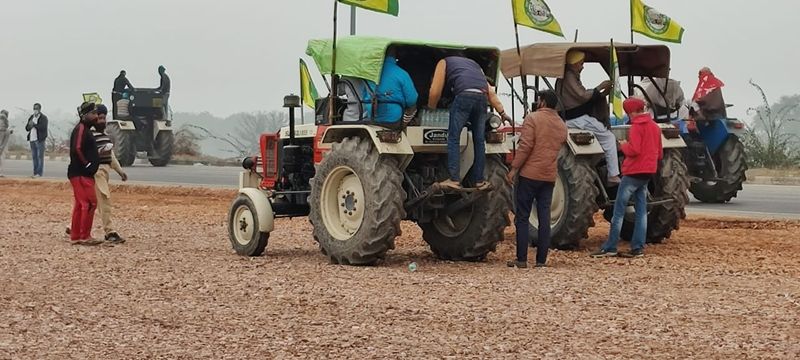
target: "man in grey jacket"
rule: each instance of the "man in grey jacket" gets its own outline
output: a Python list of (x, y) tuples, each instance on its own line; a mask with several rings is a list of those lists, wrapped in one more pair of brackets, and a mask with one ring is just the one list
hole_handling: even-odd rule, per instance
[(33, 177), (39, 177), (43, 176), (45, 145), (46, 139), (48, 135), (48, 117), (41, 112), (41, 104), (37, 103), (33, 105), (33, 113), (29, 118), (25, 128), (28, 132), (27, 139), (29, 142), (31, 147), (33, 163)]
[(14, 133), (9, 127), (8, 114), (8, 110), (0, 110), (0, 177), (4, 177), (3, 172), (3, 162), (5, 155), (5, 151), (7, 147), (9, 141), (10, 135)]

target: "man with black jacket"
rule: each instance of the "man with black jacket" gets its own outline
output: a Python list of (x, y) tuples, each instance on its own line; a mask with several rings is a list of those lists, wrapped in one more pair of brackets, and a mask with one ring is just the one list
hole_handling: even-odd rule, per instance
[(91, 129), (98, 119), (97, 111), (94, 103), (84, 102), (79, 109), (81, 120), (73, 129), (70, 138), (70, 161), (67, 174), (72, 186), (75, 200), (72, 215), (70, 238), (72, 244), (81, 245), (96, 245), (102, 242), (91, 238), (91, 232), (95, 210), (97, 206), (94, 177), (100, 164), (98, 151)]
[(33, 113), (29, 118), (25, 128), (28, 132), (27, 139), (30, 144), (32, 154), (33, 166), (33, 177), (39, 177), (43, 176), (44, 157), (45, 147), (45, 142), (48, 135), (48, 117), (41, 112), (41, 104), (37, 103), (33, 105)]

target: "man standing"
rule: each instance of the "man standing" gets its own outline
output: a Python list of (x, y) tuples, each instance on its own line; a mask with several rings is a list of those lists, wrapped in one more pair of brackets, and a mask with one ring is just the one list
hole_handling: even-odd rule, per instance
[(30, 116), (26, 125), (26, 131), (28, 131), (27, 140), (29, 141), (31, 149), (33, 162), (33, 177), (39, 177), (43, 176), (44, 158), (46, 139), (48, 135), (48, 117), (41, 112), (41, 105), (37, 103), (33, 105), (33, 114)]
[(3, 163), (5, 155), (5, 151), (7, 147), (9, 140), (10, 136), (14, 131), (10, 130), (8, 116), (8, 111), (4, 109), (0, 111), (0, 178), (4, 177), (3, 172)]
[(105, 132), (108, 108), (101, 104), (97, 106), (97, 120), (95, 125), (93, 134), (98, 151), (99, 159), (99, 167), (94, 177), (97, 202), (105, 236), (105, 240), (111, 243), (124, 243), (125, 239), (112, 229), (109, 178), (110, 170), (114, 170), (124, 182), (128, 180), (127, 174), (123, 170), (116, 158), (113, 151), (113, 144), (109, 136)]
[(605, 98), (611, 90), (612, 82), (608, 80), (604, 81), (594, 89), (586, 89), (581, 82), (581, 73), (584, 69), (585, 53), (574, 50), (567, 53), (567, 63), (563, 79), (557, 80), (555, 88), (562, 101), (568, 127), (589, 131), (594, 134), (604, 151), (607, 164), (609, 184), (619, 184), (619, 163), (616, 144), (616, 139), (612, 132), (602, 123), (593, 116), (595, 106), (599, 103), (606, 103)]
[[(125, 70), (121, 70), (119, 76), (115, 78), (113, 87), (112, 92), (112, 108), (116, 109), (117, 102), (123, 97), (123, 93), (128, 92), (135, 90), (135, 89), (127, 78)], [(114, 118), (118, 118), (115, 109)]]
[(558, 105), (558, 99), (555, 92), (547, 90), (540, 93), (536, 111), (526, 117), (522, 128), (519, 144), (507, 179), (512, 185), (517, 174), (520, 174), (515, 188), (516, 208), (515, 217), (517, 254), (516, 260), (506, 263), (510, 267), (527, 268), (527, 254), (529, 242), (529, 225), (528, 220), (535, 200), (539, 224), (538, 235), (539, 242), (537, 246), (536, 267), (545, 267), (550, 241), (550, 209), (555, 182), (558, 175), (558, 155), (567, 138), (567, 128), (555, 109)]
[(79, 122), (72, 131), (70, 138), (70, 162), (68, 166), (67, 175), (72, 186), (75, 200), (72, 216), (70, 236), (72, 244), (81, 245), (96, 245), (102, 242), (91, 238), (91, 232), (94, 214), (97, 204), (95, 189), (94, 177), (99, 166), (99, 157), (95, 140), (91, 133), (91, 127), (97, 122), (97, 113), (94, 103), (84, 102), (79, 109), (81, 117)]
[(163, 119), (167, 119), (169, 107), (168, 102), (171, 89), (171, 81), (169, 77), (166, 73), (166, 68), (162, 65), (158, 67), (158, 72), (160, 76), (160, 85), (158, 89), (161, 93), (163, 98), (163, 102), (162, 109)]
[(633, 197), (635, 210), (635, 223), (630, 252), (623, 256), (630, 257), (639, 257), (643, 256), (647, 226), (647, 197), (649, 180), (657, 173), (659, 161), (663, 158), (661, 129), (654, 121), (650, 113), (646, 111), (644, 100), (632, 97), (624, 101), (623, 106), (631, 121), (632, 125), (629, 132), (629, 141), (621, 143), (621, 149), (625, 156), (623, 164), (623, 176), (615, 201), (612, 221), (608, 239), (599, 250), (590, 255), (595, 258), (609, 257), (618, 255), (617, 247), (624, 217), (629, 200)]
[(449, 178), (439, 184), (452, 189), (460, 189), (460, 138), (462, 130), (467, 123), (471, 124), (471, 129), (474, 145), (475, 160), (472, 169), (473, 182), (475, 187), (481, 190), (489, 189), (490, 183), (484, 180), (485, 154), (485, 137), (488, 103), (497, 111), (504, 120), (511, 121), (510, 117), (505, 114), (503, 106), (492, 87), (490, 87), (482, 68), (474, 60), (459, 56), (451, 56), (439, 61), (436, 67), (429, 93), (428, 108), (433, 109), (437, 107), (443, 91), (446, 87), (453, 95), (454, 99), (450, 107), (447, 149), (448, 149), (448, 166)]

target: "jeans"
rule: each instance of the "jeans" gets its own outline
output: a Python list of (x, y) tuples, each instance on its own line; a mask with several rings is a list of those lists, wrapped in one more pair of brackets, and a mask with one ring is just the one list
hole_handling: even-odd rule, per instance
[(447, 146), (448, 154), (448, 171), (451, 180), (460, 182), (460, 134), (468, 121), (471, 125), (471, 129), (474, 145), (475, 160), (472, 168), (472, 180), (476, 183), (482, 182), (484, 178), (485, 156), (485, 137), (488, 99), (485, 94), (464, 92), (456, 96), (450, 108)]
[(43, 176), (44, 159), (45, 147), (45, 141), (44, 140), (40, 141), (31, 141), (30, 144), (32, 154), (33, 166), (33, 175)]
[(644, 180), (628, 176), (624, 176), (619, 186), (614, 208), (608, 240), (602, 245), (601, 249), (610, 252), (617, 252), (617, 247), (626, 210), (629, 201), (633, 196), (635, 211), (635, 222), (633, 236), (631, 243), (631, 250), (643, 250), (645, 244), (645, 240), (647, 229), (647, 200), (649, 179)]
[(527, 254), (529, 242), (529, 219), (533, 203), (535, 200), (539, 224), (536, 262), (539, 264), (544, 264), (547, 258), (550, 242), (550, 235), (551, 231), (550, 222), (550, 212), (554, 183), (541, 181), (533, 180), (520, 176), (516, 185), (515, 194), (516, 201), (515, 208), (516, 245), (517, 257), (517, 261), (523, 262), (527, 262)]
[(611, 177), (620, 175), (619, 162), (617, 148), (617, 141), (615, 135), (600, 122), (596, 119), (587, 115), (584, 115), (580, 117), (566, 121), (568, 127), (592, 132), (597, 139), (605, 154), (605, 158), (607, 162), (608, 176)]

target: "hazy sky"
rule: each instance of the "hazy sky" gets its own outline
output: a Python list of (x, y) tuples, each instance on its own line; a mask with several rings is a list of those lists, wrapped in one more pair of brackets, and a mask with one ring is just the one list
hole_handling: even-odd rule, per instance
[[(82, 92), (98, 92), (109, 100), (111, 85), (119, 70), (125, 68), (134, 87), (155, 87), (158, 83), (157, 66), (163, 63), (172, 79), (171, 105), (175, 111), (209, 111), (222, 117), (238, 111), (270, 110), (281, 107), (283, 94), (299, 92), (297, 58), (304, 55), (307, 39), (331, 37), (333, 0), (132, 0), (0, 0), (0, 107), (16, 112), (18, 106), (28, 110), (35, 101), (44, 104), (44, 112), (60, 109), (68, 112), (80, 103)], [(650, 0), (645, 2), (667, 14), (687, 28), (683, 44), (672, 45), (672, 77), (681, 81), (688, 97), (693, 92), (698, 68), (708, 66), (726, 83), (725, 100), (736, 105), (731, 114), (744, 119), (746, 108), (760, 104), (756, 93), (747, 81), (752, 78), (763, 86), (774, 102), (783, 95), (800, 93), (800, 79), (797, 17), (800, 12), (800, 2), (793, 0), (748, 1), (740, 0)], [(515, 46), (511, 10), (509, 0), (400, 0), (399, 18), (358, 10), (358, 34), (496, 46), (503, 49)], [(626, 41), (629, 37), (628, 0), (549, 0), (549, 4), (570, 39), (576, 28), (580, 28), (580, 41)], [(521, 27), (522, 43), (559, 41), (555, 36)], [(349, 31), (349, 9), (343, 6), (340, 15), (340, 33)], [(651, 45), (659, 42), (637, 35), (635, 41)], [(595, 79), (587, 79), (587, 85), (594, 85)], [(318, 76), (317, 87), (324, 87)]]

